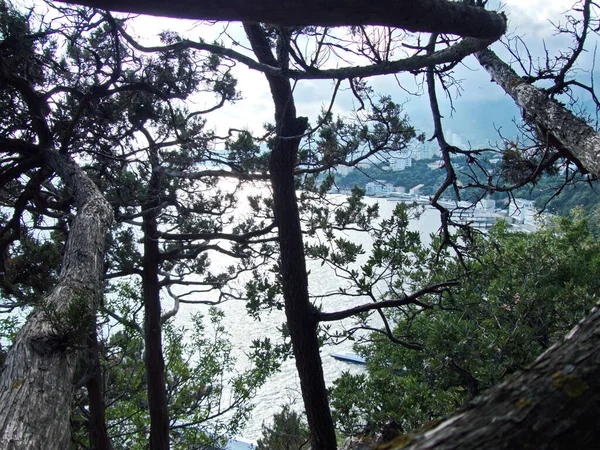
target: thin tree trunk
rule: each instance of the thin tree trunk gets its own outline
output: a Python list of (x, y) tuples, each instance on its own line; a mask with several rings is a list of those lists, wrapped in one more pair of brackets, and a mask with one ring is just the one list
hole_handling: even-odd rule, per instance
[(160, 255), (158, 241), (158, 228), (157, 223), (160, 187), (161, 181), (160, 176), (155, 170), (158, 166), (156, 150), (151, 149), (150, 159), (153, 169), (148, 188), (148, 198), (143, 207), (143, 241), (144, 245), (143, 268), (143, 290), (145, 310), (145, 362), (147, 381), (147, 391), (150, 413), (151, 428), (150, 433), (150, 450), (168, 450), (170, 445), (169, 438), (169, 422), (165, 378), (165, 368), (162, 344), (160, 286), (158, 268), (160, 261)]
[[(278, 227), (280, 250), (280, 265), (287, 322), (301, 385), (301, 389), (311, 435), (311, 448), (315, 450), (331, 450), (336, 448), (336, 438), (329, 407), (321, 360), (317, 331), (316, 311), (309, 301), (307, 273), (305, 263), (298, 210), (295, 193), (293, 171), (290, 167), (290, 160), (298, 148), (298, 142), (278, 139), (274, 147), (270, 162), (271, 179), (273, 190), (275, 220)], [(303, 125), (299, 125), (291, 135), (302, 134)]]
[(595, 130), (556, 101), (548, 98), (541, 90), (521, 79), (512, 68), (501, 60), (493, 51), (486, 49), (475, 54), (479, 62), (491, 76), (493, 81), (500, 85), (505, 92), (512, 97), (516, 104), (522, 108), (525, 116), (536, 124), (540, 130), (540, 139), (546, 139), (551, 138), (551, 143), (558, 143), (559, 150), (565, 150), (586, 169), (591, 173), (600, 176), (600, 135)]
[(112, 446), (110, 442), (106, 425), (105, 412), (105, 406), (102, 383), (102, 372), (100, 362), (99, 347), (95, 328), (89, 335), (88, 344), (88, 362), (90, 378), (86, 384), (89, 400), (89, 411), (90, 415), (89, 424), (89, 442), (91, 450), (111, 450)]
[[(42, 153), (73, 194), (78, 211), (69, 233), (58, 284), (42, 302), (44, 306), (36, 309), (28, 318), (8, 354), (0, 379), (0, 449), (52, 449), (63, 450), (69, 447), (70, 433), (69, 420), (72, 406), (74, 374), (78, 350), (85, 348), (88, 334), (93, 326), (97, 303), (102, 293), (103, 258), (106, 234), (112, 218), (112, 209), (95, 185), (80, 168), (66, 156), (48, 150)], [(79, 317), (74, 316), (75, 311), (79, 313)]]
[[(301, 137), (307, 126), (307, 118), (297, 118), (290, 81), (282, 77), (267, 76), (275, 105), (277, 134), (270, 158), (270, 174), (273, 190), (274, 209), (275, 222), (278, 228), (280, 251), (280, 269), (287, 322), (300, 381), (302, 394), (309, 427), (311, 434), (311, 449), (316, 450), (334, 450), (336, 446), (336, 437), (330, 411), (324, 379), (317, 335), (317, 314), (309, 299), (307, 274), (299, 213), (295, 191), (294, 167)], [(264, 32), (258, 24), (244, 24), (245, 28), (254, 52), (261, 62), (269, 64), (275, 62)]]

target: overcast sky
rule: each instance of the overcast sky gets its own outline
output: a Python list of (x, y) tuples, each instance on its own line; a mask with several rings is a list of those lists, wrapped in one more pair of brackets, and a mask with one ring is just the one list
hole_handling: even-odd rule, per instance
[[(447, 138), (452, 144), (462, 146), (479, 146), (496, 137), (495, 128), (500, 128), (508, 135), (516, 133), (511, 123), (512, 119), (519, 116), (519, 111), (498, 85), (491, 82), (488, 76), (472, 56), (456, 68), (455, 77), (462, 81), (460, 92), (454, 92), (455, 113), (451, 114), (449, 102), (443, 101), (442, 108)], [(552, 55), (572, 44), (562, 36), (555, 36), (551, 22), (564, 24), (564, 13), (571, 9), (574, 0), (490, 0), (491, 9), (498, 7), (507, 15), (509, 22), (507, 37), (521, 37), (534, 57), (544, 57), (544, 44)], [(273, 105), (264, 75), (241, 66), (235, 71), (242, 100), (209, 115), (209, 123), (220, 133), (224, 133), (229, 127), (249, 129), (261, 134), (263, 123), (273, 121)], [(221, 34), (224, 30), (241, 43), (245, 43), (245, 36), (239, 23), (219, 24), (209, 27), (193, 21), (141, 16), (128, 29), (145, 40), (163, 30), (174, 30), (193, 39), (201, 37), (208, 42), (221, 37), (225, 45), (229, 45), (228, 38)], [(411, 96), (405, 91), (418, 92), (412, 75), (373, 77), (369, 81), (376, 91), (389, 95), (397, 102), (405, 104), (405, 110), (415, 125), (427, 133), (431, 133), (431, 122), (427, 99), (423, 96)], [(329, 104), (333, 83), (329, 81), (318, 81), (306, 80), (298, 83), (295, 89), (295, 97), (298, 114), (305, 116), (314, 124), (321, 109)], [(338, 114), (346, 114), (354, 107), (354, 101), (349, 92), (340, 92), (335, 110)], [(585, 70), (591, 71), (593, 60), (593, 53), (582, 55), (583, 70), (580, 74), (587, 81)], [(492, 48), (508, 63), (512, 59), (501, 43), (497, 43)], [(192, 107), (203, 108), (203, 99), (198, 98)]]

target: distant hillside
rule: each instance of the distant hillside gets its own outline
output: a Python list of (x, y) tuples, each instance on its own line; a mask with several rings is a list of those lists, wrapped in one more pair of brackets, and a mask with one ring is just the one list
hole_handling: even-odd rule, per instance
[[(555, 196), (563, 181), (564, 176), (559, 174), (555, 176), (544, 176), (535, 185), (522, 188), (517, 190), (513, 193), (515, 197), (534, 200), (537, 208), (553, 214), (566, 216), (574, 207), (582, 206), (589, 215), (598, 215), (600, 210), (600, 181), (589, 181), (581, 176), (576, 183), (565, 187)], [(391, 183), (395, 186), (404, 186), (407, 190), (419, 184), (423, 184), (422, 194), (427, 195), (432, 195), (444, 180), (445, 172), (440, 169), (430, 169), (428, 164), (438, 161), (435, 159), (413, 160), (412, 166), (401, 171), (393, 171), (374, 165), (368, 168), (359, 168), (355, 169), (345, 176), (336, 176), (336, 183), (339, 188), (350, 188), (356, 185), (363, 187), (370, 181), (377, 180), (384, 180)], [(502, 207), (502, 200), (508, 200), (507, 193), (496, 193), (491, 197), (498, 201), (498, 207)], [(479, 192), (461, 191), (462, 200), (469, 200), (476, 197)], [(460, 161), (456, 165), (459, 181), (467, 183), (467, 178), (460, 170)], [(448, 191), (447, 196), (453, 197), (453, 191)]]
[(384, 180), (391, 183), (395, 186), (401, 186), (405, 187), (407, 191), (411, 188), (419, 184), (424, 184), (425, 186), (421, 192), (425, 195), (430, 195), (434, 193), (436, 188), (441, 184), (445, 176), (445, 172), (438, 169), (432, 170), (428, 168), (427, 164), (438, 161), (435, 159), (413, 160), (412, 166), (401, 171), (396, 171), (386, 170), (380, 166), (374, 165), (368, 168), (357, 168), (352, 171), (346, 176), (336, 176), (336, 185), (341, 188), (352, 188), (355, 184), (364, 188), (367, 183), (374, 180)]

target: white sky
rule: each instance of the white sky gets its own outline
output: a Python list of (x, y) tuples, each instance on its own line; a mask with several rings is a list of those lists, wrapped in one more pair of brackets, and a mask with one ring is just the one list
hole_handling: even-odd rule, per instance
[(503, 2), (505, 5), (504, 10), (511, 16), (511, 20), (514, 21), (520, 17), (524, 23), (533, 21), (538, 22), (544, 22), (550, 19), (554, 20), (564, 12), (572, 8), (575, 2), (574, 0), (506, 0)]
[[(490, 9), (497, 5), (509, 18), (509, 29), (507, 36), (521, 36), (534, 55), (543, 55), (543, 43), (552, 53), (570, 44), (562, 36), (556, 37), (550, 21), (564, 23), (564, 13), (574, 5), (574, 0), (490, 0)], [(267, 83), (263, 75), (240, 64), (235, 70), (239, 89), (243, 99), (208, 115), (209, 124), (221, 134), (225, 133), (229, 127), (250, 129), (258, 134), (263, 133), (262, 124), (273, 121), (273, 107)], [(229, 38), (221, 33), (225, 31), (239, 42), (246, 42), (240, 23), (225, 24), (221, 22), (210, 27), (193, 21), (140, 15), (129, 28), (130, 32), (145, 40), (145, 44), (157, 44), (157, 39), (151, 38), (164, 30), (173, 30), (192, 39), (202, 37), (207, 43), (219, 38), (228, 46)], [(463, 80), (463, 92), (456, 102), (457, 112), (461, 104), (495, 102), (501, 101), (507, 97), (499, 87), (491, 83), (487, 75), (472, 56), (457, 68), (457, 78)], [(429, 128), (429, 114), (426, 97), (417, 98), (409, 96), (398, 84), (398, 79), (408, 90), (415, 91), (414, 83), (410, 75), (402, 75), (397, 78), (392, 76), (372, 78), (370, 82), (378, 92), (391, 95), (394, 100), (400, 103), (407, 102), (405, 110), (419, 128)], [(306, 80), (298, 83), (295, 93), (298, 114), (306, 116), (314, 124), (321, 109), (329, 104), (333, 82)], [(341, 114), (348, 112), (354, 105), (352, 96), (347, 92), (340, 92), (334, 111)], [(449, 105), (443, 106), (448, 128), (461, 128), (451, 123)], [(506, 60), (511, 60), (502, 45), (498, 43), (492, 47)], [(204, 109), (205, 98), (197, 97), (191, 108)], [(590, 68), (592, 64), (592, 54), (582, 56), (588, 59)], [(460, 139), (459, 132), (454, 134), (458, 145)], [(514, 109), (511, 114), (515, 115), (519, 112)]]
[[(553, 36), (553, 29), (549, 22), (564, 22), (563, 13), (571, 9), (574, 0), (507, 0), (502, 2), (500, 7), (509, 17), (509, 35), (521, 36), (533, 53), (543, 55), (543, 42), (552, 51), (569, 44), (564, 38)], [(249, 129), (260, 133), (265, 122), (272, 121), (273, 107), (267, 83), (263, 75), (242, 66), (237, 70), (238, 86), (243, 99), (232, 106), (228, 106), (215, 113), (210, 113), (209, 122), (222, 133), (230, 126)], [(461, 102), (476, 101), (483, 104), (487, 101), (498, 101), (506, 97), (502, 90), (489, 82), (489, 78), (474, 59), (470, 58), (457, 71), (459, 79), (464, 79), (464, 91), (457, 103), (457, 109)], [(320, 110), (329, 104), (333, 83), (329, 81), (303, 80), (296, 87), (296, 103), (299, 115), (306, 115), (314, 124)], [(388, 76), (370, 79), (377, 91), (391, 95), (398, 103), (410, 100), (406, 107), (407, 113), (419, 124), (426, 128), (429, 112), (425, 97), (418, 99), (408, 96), (398, 85), (396, 78)], [(194, 22), (172, 19), (143, 17), (139, 19), (135, 29), (141, 34), (168, 28), (177, 30), (184, 34), (191, 29), (191, 38), (200, 34), (207, 41), (213, 40), (224, 26), (220, 24), (210, 28), (204, 27), (194, 28)], [(353, 99), (349, 93), (341, 93), (335, 111), (342, 114), (353, 108)], [(240, 25), (235, 23), (228, 26), (227, 30), (237, 41), (246, 42)], [(400, 78), (402, 83), (411, 91), (415, 89), (412, 83), (412, 77), (406, 75)], [(450, 131), (450, 135), (455, 137), (455, 144), (464, 144), (459, 135)], [(509, 59), (500, 43), (493, 48)], [(447, 106), (446, 115), (450, 119), (450, 110)], [(516, 107), (511, 114), (518, 114)]]

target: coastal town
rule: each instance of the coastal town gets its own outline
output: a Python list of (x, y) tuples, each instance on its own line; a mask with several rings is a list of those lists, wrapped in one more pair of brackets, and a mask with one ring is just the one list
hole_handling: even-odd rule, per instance
[[(394, 201), (410, 202), (429, 206), (436, 188), (438, 175), (443, 173), (443, 163), (435, 146), (423, 144), (415, 149), (398, 152), (399, 156), (389, 161), (367, 161), (353, 168), (341, 166), (336, 167), (336, 184), (330, 193), (349, 194), (353, 186), (357, 185), (363, 189), (368, 197), (382, 198)], [(487, 197), (475, 200), (442, 198), (440, 204), (452, 211), (455, 219), (462, 223), (469, 224), (480, 230), (486, 230), (499, 220), (504, 220), (515, 230), (530, 232), (535, 231), (538, 227), (541, 217), (534, 199), (510, 196), (502, 199)], [(500, 159), (491, 154), (487, 162), (491, 166), (500, 164)], [(374, 177), (384, 174), (380, 179)], [(405, 179), (407, 183), (400, 184)]]

